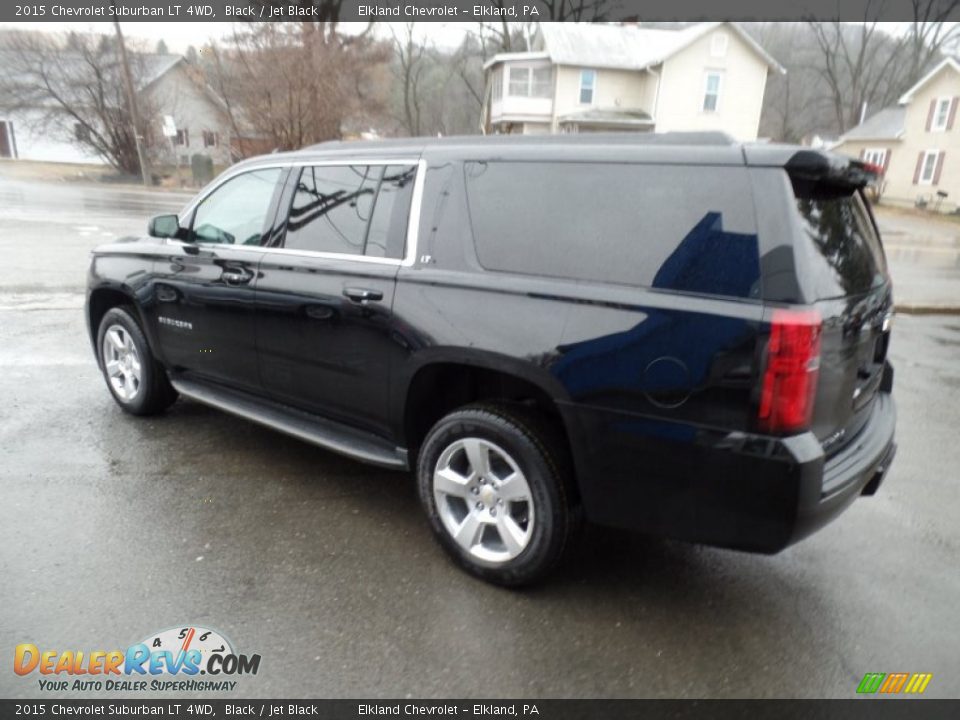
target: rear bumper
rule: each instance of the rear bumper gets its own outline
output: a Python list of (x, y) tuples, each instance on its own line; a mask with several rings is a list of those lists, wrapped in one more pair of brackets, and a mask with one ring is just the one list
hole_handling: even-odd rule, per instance
[(896, 418), (894, 402), (889, 393), (877, 394), (870, 418), (860, 433), (842, 450), (827, 460), (820, 443), (812, 433), (780, 438), (706, 430), (687, 425), (645, 420), (600, 410), (569, 405), (562, 410), (574, 441), (574, 452), (582, 501), (586, 515), (591, 521), (700, 543), (773, 554), (822, 527), (846, 509), (859, 495), (875, 493), (895, 454), (894, 434)]
[(896, 454), (895, 433), (896, 414), (893, 399), (889, 393), (877, 393), (870, 419), (862, 431), (840, 452), (823, 463), (819, 479), (815, 475), (802, 488), (794, 532), (789, 542), (795, 542), (822, 527), (842, 512), (858, 495), (874, 495), (881, 484)]

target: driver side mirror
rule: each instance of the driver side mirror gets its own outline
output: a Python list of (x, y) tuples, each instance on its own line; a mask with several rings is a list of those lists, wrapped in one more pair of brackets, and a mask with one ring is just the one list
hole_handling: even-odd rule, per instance
[(148, 223), (148, 236), (159, 238), (175, 238), (178, 236), (180, 229), (178, 217), (174, 214), (166, 214), (152, 217)]

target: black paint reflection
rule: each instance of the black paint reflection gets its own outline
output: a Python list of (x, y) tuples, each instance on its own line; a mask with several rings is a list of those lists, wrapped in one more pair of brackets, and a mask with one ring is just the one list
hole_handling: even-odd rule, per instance
[(652, 287), (660, 289), (669, 289), (684, 292), (712, 294), (747, 298), (759, 296), (759, 262), (758, 241), (756, 233), (737, 233), (724, 231), (722, 212), (708, 212), (690, 231), (662, 265), (654, 277)]
[(818, 293), (820, 299), (864, 293), (881, 286), (885, 282), (886, 268), (881, 247), (861, 198), (857, 195), (818, 185), (806, 185), (796, 181), (794, 185), (803, 233), (808, 237), (819, 258), (816, 278), (820, 287)]
[[(644, 307), (635, 311), (624, 311), (624, 320), (632, 325), (623, 331), (560, 347), (561, 356), (552, 369), (573, 397), (582, 402), (615, 406), (627, 410), (663, 412), (683, 407), (695, 393), (693, 413), (703, 411), (706, 404), (721, 409), (724, 401), (731, 407), (747, 405), (744, 395), (750, 389), (755, 327), (741, 318), (670, 309)], [(689, 293), (750, 297), (759, 295), (759, 265), (757, 234), (724, 232), (722, 213), (709, 212), (695, 225), (655, 273), (653, 287)], [(740, 395), (738, 403), (729, 403), (731, 391)]]

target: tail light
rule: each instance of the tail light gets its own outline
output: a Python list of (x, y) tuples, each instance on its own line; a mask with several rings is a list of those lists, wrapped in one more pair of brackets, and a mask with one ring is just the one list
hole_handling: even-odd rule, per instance
[(815, 311), (774, 310), (772, 319), (766, 366), (763, 378), (758, 417), (761, 428), (773, 432), (799, 431), (808, 428), (812, 416), (820, 359), (820, 345), (822, 322), (820, 315)]

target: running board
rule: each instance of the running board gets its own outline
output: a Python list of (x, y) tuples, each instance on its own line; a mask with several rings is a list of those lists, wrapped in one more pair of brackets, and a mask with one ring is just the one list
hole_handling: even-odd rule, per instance
[(394, 469), (408, 470), (407, 454), (406, 449), (398, 448), (372, 434), (352, 429), (335, 422), (286, 406), (217, 385), (171, 374), (170, 382), (182, 396), (244, 418), (306, 441), (313, 444), (364, 462)]

